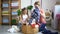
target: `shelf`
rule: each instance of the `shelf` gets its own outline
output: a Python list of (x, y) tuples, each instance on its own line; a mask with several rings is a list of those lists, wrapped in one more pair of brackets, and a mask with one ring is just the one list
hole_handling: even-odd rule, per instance
[(9, 25), (9, 23), (2, 23), (2, 25)]
[(6, 1), (8, 2), (10, 0), (2, 0), (3, 2)]
[(20, 4), (17, 2), (12, 1), (11, 5), (12, 7), (17, 6)]
[[(17, 10), (21, 8), (18, 7), (20, 7), (19, 3), (20, 5), (20, 0), (0, 0), (0, 17), (3, 17), (1, 18), (0, 19), (0, 23), (4, 24), (8, 24), (11, 25), (12, 19), (12, 18), (17, 19), (18, 14), (17, 16)], [(17, 23), (17, 22), (16, 21), (16, 23)]]
[(17, 0), (11, 0), (14, 1), (19, 1)]
[(2, 11), (2, 14), (9, 14), (9, 12), (7, 11)]
[(17, 12), (18, 9), (12, 9), (12, 12)]
[(16, 13), (15, 15), (11, 15), (14, 16), (18, 16)]
[(3, 3), (2, 1), (2, 5), (4, 3), (8, 3), (9, 5), (9, 2), (5, 1)]
[(9, 9), (5, 9), (7, 8), (1, 10), (3, 11), (1, 12), (5, 11), (3, 12), (8, 11), (9, 13)]
[(2, 7), (2, 9), (8, 9), (10, 7)]
[(3, 22), (3, 24), (8, 24), (10, 22)]
[(7, 16), (3, 17), (3, 21), (2, 19), (3, 23), (9, 23), (9, 17), (5, 17)]
[(14, 8), (18, 8), (18, 6), (11, 6), (12, 10)]
[(17, 19), (18, 16), (12, 16), (12, 19)]
[(3, 6), (1, 7), (8, 7), (10, 5), (6, 3), (5, 3), (1, 5)]
[(12, 15), (18, 15), (18, 13), (16, 12), (12, 12)]
[(2, 4), (9, 4), (9, 2), (7, 1), (2, 1)]
[(2, 14), (2, 16), (9, 16), (11, 14)]

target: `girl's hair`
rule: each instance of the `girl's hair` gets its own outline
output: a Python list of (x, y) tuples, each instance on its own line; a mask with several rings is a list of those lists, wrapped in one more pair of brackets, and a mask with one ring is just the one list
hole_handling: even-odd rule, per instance
[(28, 9), (27, 8), (23, 8), (22, 11), (22, 15), (25, 9), (26, 11), (27, 9), (27, 16), (28, 14)]
[(23, 8), (22, 11), (27, 10), (27, 8)]
[(27, 9), (27, 16), (28, 14), (28, 9), (27, 8), (23, 8), (22, 11), (21, 18), (25, 9), (26, 11)]

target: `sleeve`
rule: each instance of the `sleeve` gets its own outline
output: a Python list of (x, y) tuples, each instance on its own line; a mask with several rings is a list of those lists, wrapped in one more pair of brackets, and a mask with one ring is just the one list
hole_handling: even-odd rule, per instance
[(40, 10), (38, 13), (38, 20), (40, 17)]
[(36, 11), (35, 9), (34, 9), (31, 15), (32, 18), (35, 18), (37, 16)]
[(35, 10), (36, 16), (37, 14), (36, 18), (36, 22), (39, 22), (40, 16), (40, 10)]
[(38, 20), (40, 17), (40, 11), (36, 9), (35, 12), (37, 16)]

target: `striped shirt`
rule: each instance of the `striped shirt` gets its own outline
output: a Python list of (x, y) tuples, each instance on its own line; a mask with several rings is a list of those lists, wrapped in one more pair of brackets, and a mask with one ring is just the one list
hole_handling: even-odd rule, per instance
[(32, 16), (31, 14), (32, 18), (33, 18), (37, 21), (35, 22), (39, 22), (40, 16), (40, 10), (37, 8), (36, 7), (33, 11)]

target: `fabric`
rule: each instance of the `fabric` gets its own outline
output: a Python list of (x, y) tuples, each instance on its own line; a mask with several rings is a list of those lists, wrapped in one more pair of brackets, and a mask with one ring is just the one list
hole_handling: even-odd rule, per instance
[(47, 29), (45, 29), (46, 24), (42, 23), (39, 27), (39, 31), (43, 31)]
[(58, 32), (51, 32), (50, 30), (46, 30), (41, 33), (46, 34), (58, 34)]
[(19, 32), (21, 30), (15, 25), (11, 25), (13, 26), (9, 29), (7, 31), (11, 33)]
[(58, 34), (58, 32), (52, 32), (49, 30), (48, 30), (45, 28), (46, 24), (42, 23), (39, 28), (39, 32), (42, 32), (44, 34)]

